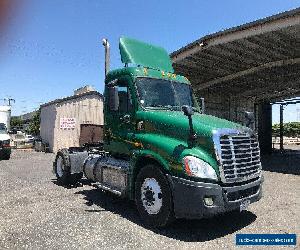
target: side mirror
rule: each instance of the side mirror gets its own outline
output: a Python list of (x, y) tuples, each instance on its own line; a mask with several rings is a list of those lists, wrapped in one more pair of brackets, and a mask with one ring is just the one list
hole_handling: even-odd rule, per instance
[(185, 105), (183, 107), (182, 105), (182, 110), (184, 114), (184, 115), (189, 116), (193, 115), (193, 112), (192, 107)]
[(112, 86), (108, 87), (109, 106), (110, 110), (113, 111), (118, 111), (119, 106), (119, 102), (118, 87), (116, 86)]
[(254, 113), (252, 112), (245, 111), (245, 115), (246, 125), (248, 127), (253, 128), (253, 126), (255, 119)]
[(188, 147), (191, 148), (193, 147), (195, 142), (197, 138), (197, 136), (195, 132), (194, 133), (192, 118), (193, 112), (194, 114), (192, 107), (190, 106), (184, 105), (183, 107), (182, 105), (182, 110), (184, 114), (184, 115), (188, 117), (189, 125), (189, 132), (188, 143)]

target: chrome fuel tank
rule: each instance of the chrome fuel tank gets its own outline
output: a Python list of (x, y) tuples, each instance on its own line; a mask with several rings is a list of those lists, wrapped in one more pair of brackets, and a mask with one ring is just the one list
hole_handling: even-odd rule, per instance
[(106, 186), (106, 189), (113, 190), (123, 194), (127, 186), (127, 178), (129, 166), (129, 161), (121, 159), (117, 159), (110, 156), (100, 155), (90, 155), (87, 159), (84, 165), (83, 170), (84, 174), (87, 179), (91, 180), (100, 184), (102, 188)]

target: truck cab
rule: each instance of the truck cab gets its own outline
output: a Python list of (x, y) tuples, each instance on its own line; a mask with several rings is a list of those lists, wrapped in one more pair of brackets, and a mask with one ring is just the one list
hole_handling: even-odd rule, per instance
[(105, 81), (104, 126), (104, 147), (96, 152), (83, 149), (64, 149), (58, 152), (54, 165), (54, 170), (59, 181), (64, 184), (78, 181), (83, 175), (94, 182), (98, 187), (135, 201), (138, 210), (145, 223), (154, 226), (164, 226), (175, 218), (201, 218), (208, 217), (231, 210), (245, 210), (249, 204), (259, 200), (262, 195), (262, 184), (263, 180), (257, 136), (251, 129), (232, 122), (209, 115), (204, 114), (204, 106), (199, 104), (193, 93), (192, 86), (186, 77), (175, 74), (168, 54), (163, 48), (147, 44), (130, 38), (122, 37), (119, 44), (121, 59), (126, 67), (107, 72)]
[(0, 123), (0, 160), (9, 160), (10, 158), (11, 152), (10, 141), (10, 137), (7, 130), (6, 125), (4, 123)]

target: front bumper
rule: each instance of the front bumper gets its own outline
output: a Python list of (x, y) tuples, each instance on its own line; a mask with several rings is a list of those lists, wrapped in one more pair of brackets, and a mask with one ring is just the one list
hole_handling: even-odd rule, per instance
[[(262, 196), (262, 186), (263, 178), (262, 176), (251, 182), (244, 184), (235, 184), (235, 186), (222, 186), (218, 184), (200, 182), (196, 182), (176, 177), (169, 177), (173, 192), (173, 199), (175, 218), (186, 218), (195, 219), (211, 217), (218, 214), (233, 210), (239, 209), (242, 201), (246, 199), (250, 200), (250, 203), (260, 200)], [(204, 197), (212, 197), (214, 202), (212, 206), (205, 205)]]

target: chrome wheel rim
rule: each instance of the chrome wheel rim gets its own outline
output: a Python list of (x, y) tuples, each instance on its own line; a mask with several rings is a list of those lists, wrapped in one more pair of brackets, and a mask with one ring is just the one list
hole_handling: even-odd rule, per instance
[(143, 206), (147, 212), (149, 214), (154, 215), (152, 214), (157, 214), (161, 210), (162, 204), (162, 195), (161, 188), (158, 182), (153, 178), (146, 178), (143, 183), (141, 187), (141, 199)]
[(63, 176), (63, 172), (64, 166), (63, 159), (60, 155), (57, 159), (56, 164), (56, 171), (58, 176), (61, 177)]

